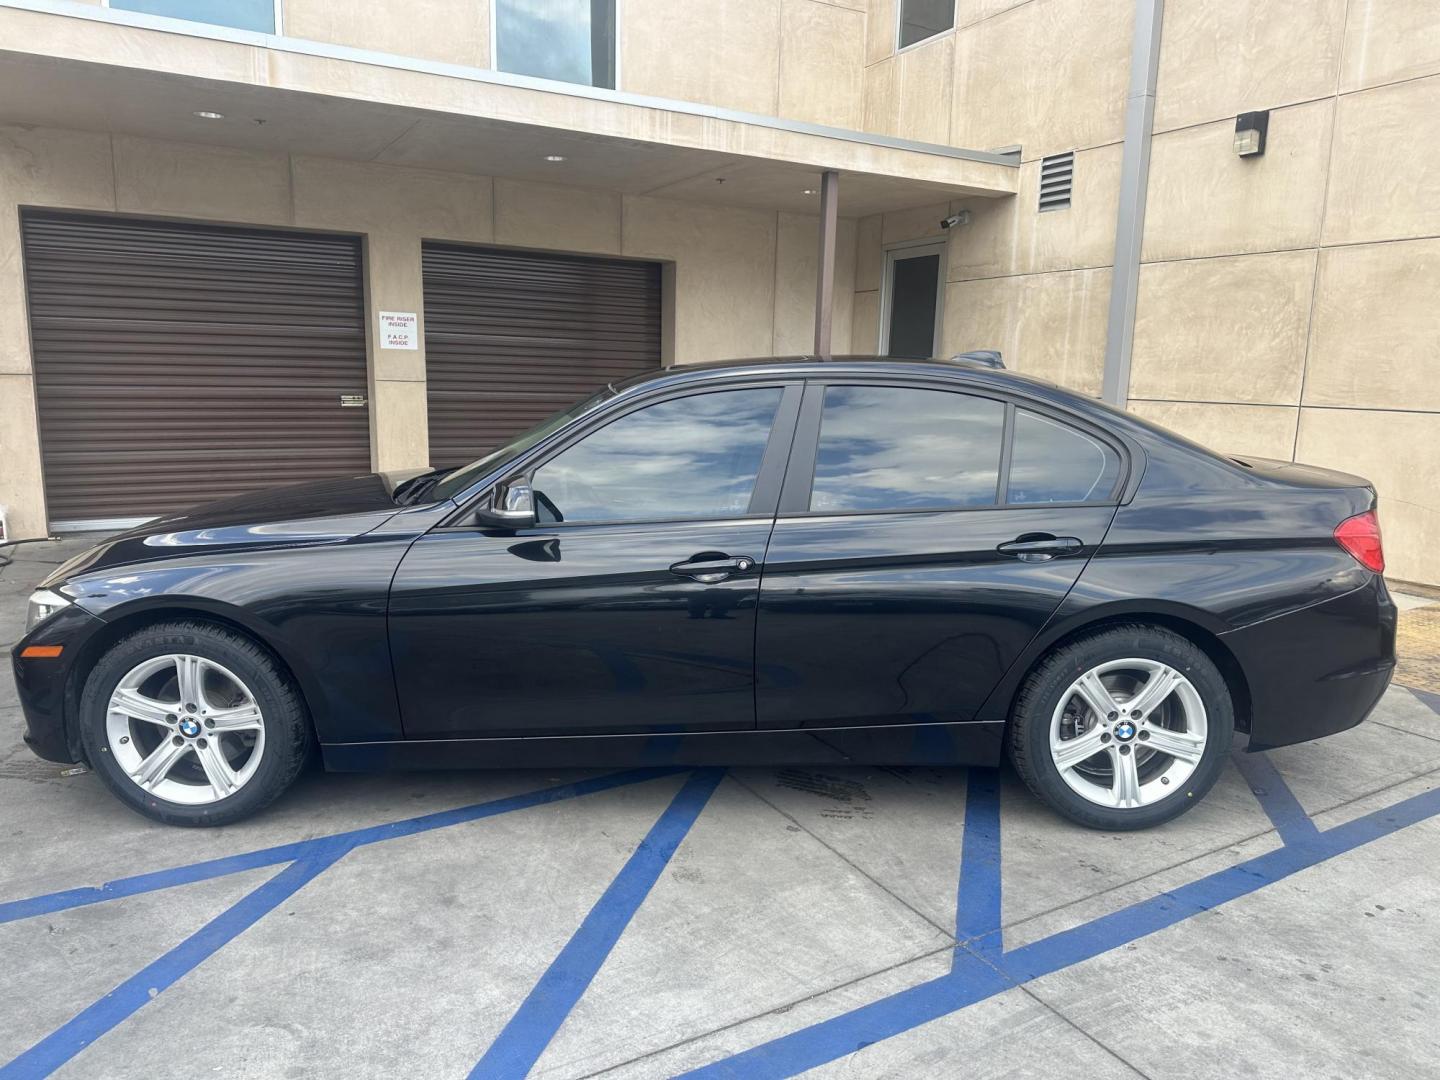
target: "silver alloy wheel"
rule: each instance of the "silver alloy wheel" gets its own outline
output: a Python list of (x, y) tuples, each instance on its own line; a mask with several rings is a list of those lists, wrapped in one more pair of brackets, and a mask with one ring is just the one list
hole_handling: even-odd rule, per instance
[(1151, 805), (1180, 789), (1199, 765), (1207, 744), (1207, 714), (1199, 693), (1184, 675), (1166, 664), (1150, 659), (1129, 658), (1105, 662), (1080, 675), (1062, 695), (1050, 723), (1050, 755), (1066, 785), (1089, 802), (1112, 808), (1130, 808)]
[(252, 692), (233, 672), (213, 660), (190, 654), (168, 654), (148, 659), (130, 670), (118, 683), (107, 705), (106, 734), (112, 756), (123, 771), (141, 789), (167, 801), (191, 806), (215, 803), (238, 792), (253, 777), (263, 757), (265, 735), (261, 711)]

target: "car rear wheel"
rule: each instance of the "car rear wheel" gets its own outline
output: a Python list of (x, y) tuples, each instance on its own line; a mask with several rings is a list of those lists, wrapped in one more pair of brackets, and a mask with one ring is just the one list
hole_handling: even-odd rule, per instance
[(1233, 706), (1227, 684), (1211, 659), (1191, 641), (1165, 628), (1136, 624), (1108, 628), (1064, 644), (1046, 657), (1028, 677), (1017, 700), (1009, 731), (1010, 754), (1017, 770), (1035, 795), (1066, 817), (1088, 827), (1111, 830), (1141, 829), (1175, 818), (1204, 796), (1222, 772), (1234, 732)]
[(156, 820), (179, 825), (217, 825), (236, 821), (261, 809), (291, 785), (303, 764), (309, 741), (309, 726), (301, 698), (287, 674), (270, 653), (248, 637), (200, 621), (155, 624), (119, 641), (101, 657), (87, 678), (80, 705), (81, 734), (90, 763), (113, 792), (134, 809)]

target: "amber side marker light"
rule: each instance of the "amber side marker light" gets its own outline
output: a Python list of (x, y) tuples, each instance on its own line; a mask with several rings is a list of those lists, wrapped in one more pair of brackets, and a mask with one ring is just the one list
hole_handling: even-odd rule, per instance
[(63, 645), (33, 645), (22, 649), (21, 658), (26, 659), (57, 658), (62, 655)]

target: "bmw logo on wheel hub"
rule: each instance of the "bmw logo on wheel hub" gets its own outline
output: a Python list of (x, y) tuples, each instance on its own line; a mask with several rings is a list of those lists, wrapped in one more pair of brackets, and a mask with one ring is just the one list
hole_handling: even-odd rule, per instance
[(195, 738), (201, 733), (201, 726), (199, 722), (192, 717), (186, 717), (179, 723), (179, 732), (188, 738)]
[(1136, 734), (1136, 726), (1131, 720), (1122, 720), (1115, 725), (1113, 732), (1114, 736), (1118, 741), (1127, 742), (1133, 739)]

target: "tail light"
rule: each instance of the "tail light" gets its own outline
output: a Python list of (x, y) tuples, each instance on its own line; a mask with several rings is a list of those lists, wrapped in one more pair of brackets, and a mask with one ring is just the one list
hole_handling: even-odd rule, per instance
[(1344, 520), (1335, 528), (1334, 537), (1338, 545), (1364, 566), (1376, 573), (1383, 573), (1385, 566), (1380, 526), (1375, 511), (1368, 511)]

